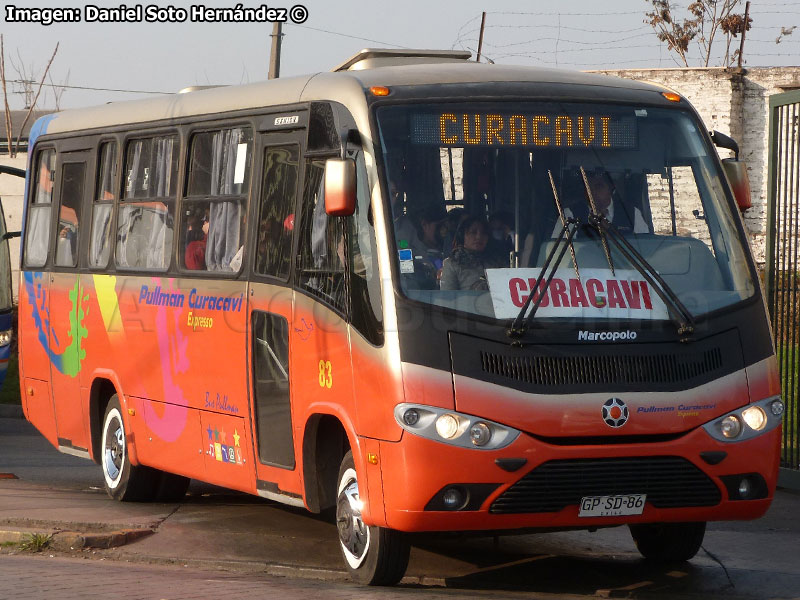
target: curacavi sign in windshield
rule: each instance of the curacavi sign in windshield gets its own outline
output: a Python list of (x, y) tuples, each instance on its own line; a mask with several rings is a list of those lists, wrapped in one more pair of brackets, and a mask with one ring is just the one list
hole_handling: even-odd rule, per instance
[(580, 280), (573, 269), (558, 269), (548, 286), (545, 279), (537, 280), (541, 269), (522, 268), (518, 269), (487, 269), (486, 274), (496, 319), (516, 318), (531, 292), (533, 296), (532, 305), (541, 295), (541, 301), (535, 316), (540, 317), (629, 319), (647, 319), (658, 320), (669, 319), (666, 305), (637, 271), (617, 269), (613, 274), (610, 269), (580, 269)]

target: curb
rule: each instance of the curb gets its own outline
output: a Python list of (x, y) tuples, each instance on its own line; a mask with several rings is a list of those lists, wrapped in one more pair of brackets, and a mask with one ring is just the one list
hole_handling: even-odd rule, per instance
[(91, 548), (98, 549), (109, 549), (125, 545), (154, 533), (151, 529), (127, 529), (103, 533), (85, 533), (55, 530), (51, 529), (43, 532), (32, 529), (20, 529), (18, 530), (0, 530), (0, 544), (10, 543), (19, 544), (28, 535), (39, 533), (45, 533), (50, 535), (51, 539), (48, 547), (58, 551), (65, 551), (87, 549)]
[(21, 405), (9, 404), (0, 404), (0, 418), (24, 418), (22, 407)]

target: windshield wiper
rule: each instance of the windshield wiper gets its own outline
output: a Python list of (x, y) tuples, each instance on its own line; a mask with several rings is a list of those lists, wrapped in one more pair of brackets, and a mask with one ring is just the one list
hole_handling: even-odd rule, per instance
[[(562, 212), (563, 226), (558, 237), (548, 253), (545, 262), (536, 279), (536, 284), (529, 294), (519, 313), (509, 328), (506, 332), (507, 336), (515, 341), (511, 345), (520, 345), (519, 338), (525, 334), (528, 324), (533, 317), (546, 296), (546, 292), (567, 249), (572, 247), (572, 240), (578, 228), (579, 220), (573, 217), (565, 218)], [(550, 264), (559, 249), (558, 256), (551, 268)], [(550, 270), (543, 286), (542, 281), (550, 266)], [(525, 316), (533, 301), (533, 306), (529, 316)], [(532, 299), (537, 296), (535, 303)]]
[[(563, 209), (560, 199), (559, 199), (555, 183), (551, 172), (548, 168), (548, 175), (557, 209), (563, 226), (566, 227), (568, 223), (568, 220)], [(580, 281), (580, 274), (574, 247), (570, 238), (568, 243), (575, 272), (578, 280)]]
[[(671, 288), (656, 270), (620, 232), (617, 228), (612, 225), (605, 216), (597, 211), (583, 167), (579, 168), (583, 177), (591, 212), (588, 218), (588, 226), (594, 228), (599, 234), (608, 261), (613, 273), (613, 267), (607, 241), (611, 241), (627, 261), (639, 272), (665, 304), (671, 319), (675, 323), (679, 337), (693, 332), (695, 323), (693, 316)], [(692, 341), (687, 337), (681, 337), (680, 342)]]
[[(562, 228), (547, 256), (544, 264), (536, 280), (536, 286), (530, 292), (520, 311), (507, 332), (508, 337), (514, 339), (513, 345), (520, 345), (518, 338), (523, 336), (531, 319), (533, 318), (545, 296), (546, 292), (568, 247), (570, 251), (573, 264), (577, 278), (580, 280), (580, 273), (572, 240), (579, 227), (579, 220), (565, 215), (551, 171), (548, 169), (548, 176), (550, 181), (554, 199), (562, 224)], [(551, 269), (543, 287), (541, 283), (549, 266), (560, 246), (561, 248), (557, 260)], [(525, 316), (538, 289), (537, 298), (533, 305), (530, 315)]]
[[(580, 171), (585, 188), (587, 200), (590, 210), (590, 220), (592, 216), (600, 215), (593, 197), (584, 168), (581, 165)], [(605, 233), (602, 230), (598, 229), (603, 249), (612, 274), (612, 275), (616, 275), (613, 263)]]

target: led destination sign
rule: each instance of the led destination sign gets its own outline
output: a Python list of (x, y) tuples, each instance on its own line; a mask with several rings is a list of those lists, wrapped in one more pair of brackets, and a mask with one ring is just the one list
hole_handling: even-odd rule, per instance
[(542, 112), (530, 114), (507, 114), (476, 112), (462, 113), (445, 112), (437, 114), (412, 114), (411, 119), (411, 141), (417, 144), (444, 146), (537, 147), (625, 149), (636, 148), (637, 139), (636, 124), (634, 117), (608, 114), (567, 114), (552, 112)]

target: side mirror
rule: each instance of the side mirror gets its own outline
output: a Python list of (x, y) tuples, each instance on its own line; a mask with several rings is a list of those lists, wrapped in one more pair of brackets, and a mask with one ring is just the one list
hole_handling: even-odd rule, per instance
[(747, 172), (746, 163), (732, 158), (722, 160), (722, 165), (732, 189), (736, 201), (740, 211), (744, 211), (752, 207), (749, 179)]
[(324, 189), (326, 214), (333, 216), (349, 216), (354, 213), (356, 202), (356, 170), (355, 161), (349, 157), (341, 159), (327, 159), (325, 166), (325, 178)]

